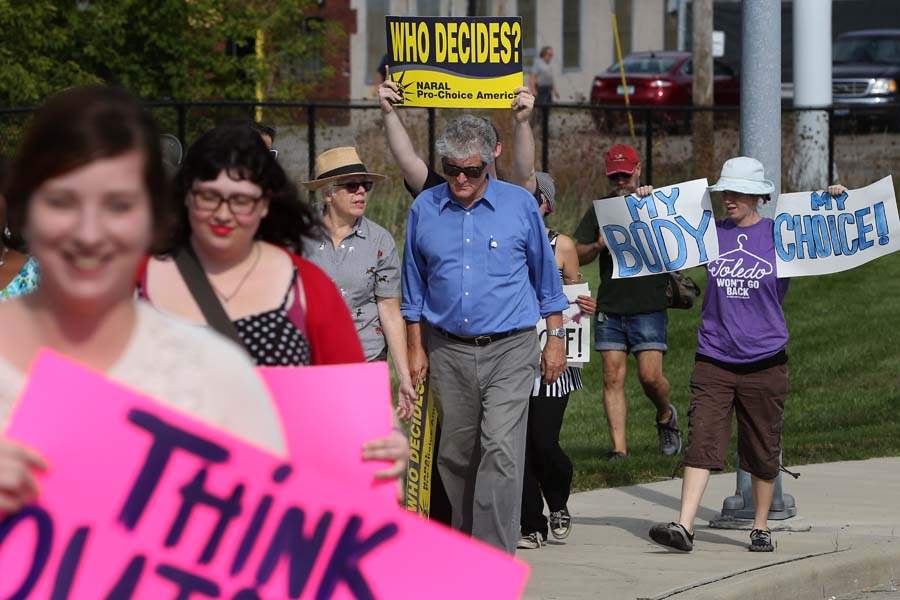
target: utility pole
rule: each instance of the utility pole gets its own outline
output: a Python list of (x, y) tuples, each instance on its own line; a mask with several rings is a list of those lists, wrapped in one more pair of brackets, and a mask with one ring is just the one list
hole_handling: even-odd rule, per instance
[[(755, 158), (763, 164), (766, 176), (775, 183), (775, 193), (772, 202), (761, 208), (761, 212), (770, 217), (774, 215), (774, 206), (781, 189), (781, 65), (781, 0), (754, 0), (750, 2), (742, 2), (742, 42), (740, 110), (741, 138), (740, 142), (741, 154)], [(816, 7), (821, 8), (826, 2), (816, 2)]]
[[(831, 3), (814, 0), (793, 0), (793, 26), (794, 106), (799, 107), (828, 107), (832, 102), (832, 40)], [(796, 190), (808, 190), (823, 189), (833, 182), (828, 182), (828, 150), (829, 128), (828, 113), (824, 111), (804, 111), (795, 113), (794, 154), (791, 160), (790, 180)]]
[[(693, 0), (693, 29), (692, 33), (693, 51), (693, 104), (695, 108), (709, 107), (713, 106), (713, 63), (712, 50), (713, 0)], [(693, 113), (693, 123), (692, 142), (694, 165), (694, 177), (713, 178), (714, 141), (713, 118), (713, 111), (698, 111)]]
[[(741, 131), (741, 154), (759, 160), (763, 165), (766, 177), (774, 182), (775, 191), (771, 200), (761, 211), (771, 216), (781, 188), (781, 36), (781, 0), (755, 0), (742, 2)], [(751, 488), (751, 475), (738, 467), (736, 493), (723, 501), (722, 518), (710, 522), (710, 526), (725, 528), (745, 527), (738, 520), (753, 520), (755, 511)], [(797, 511), (794, 497), (783, 492), (781, 472), (775, 482), (774, 498), (769, 513), (769, 519), (782, 520), (796, 516)], [(824, 2), (814, 2), (819, 10)]]
[(687, 34), (687, 0), (677, 0), (677, 50), (682, 52), (686, 50), (687, 46), (687, 42), (686, 38)]

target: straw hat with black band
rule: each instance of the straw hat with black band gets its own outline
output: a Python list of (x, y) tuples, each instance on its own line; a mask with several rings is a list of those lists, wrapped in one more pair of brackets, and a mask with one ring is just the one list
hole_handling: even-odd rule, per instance
[(328, 184), (345, 178), (352, 175), (361, 175), (373, 181), (381, 181), (387, 177), (382, 174), (374, 173), (367, 170), (354, 147), (337, 147), (325, 151), (316, 157), (314, 170), (315, 176), (313, 180), (302, 182), (311, 191), (317, 190)]

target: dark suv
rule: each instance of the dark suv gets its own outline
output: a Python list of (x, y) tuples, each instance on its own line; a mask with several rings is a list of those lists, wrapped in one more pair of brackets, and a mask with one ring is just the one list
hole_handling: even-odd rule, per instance
[[(836, 117), (849, 115), (866, 120), (885, 122), (900, 129), (900, 58), (900, 29), (874, 29), (847, 33), (837, 37), (833, 50), (832, 93)], [(862, 111), (851, 110), (856, 108), (877, 109)]]

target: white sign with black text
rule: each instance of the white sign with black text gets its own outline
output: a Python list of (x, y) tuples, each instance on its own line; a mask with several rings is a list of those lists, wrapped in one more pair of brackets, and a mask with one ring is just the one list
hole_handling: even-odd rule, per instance
[[(566, 354), (568, 362), (587, 363), (590, 359), (590, 317), (582, 313), (580, 308), (576, 301), (579, 295), (590, 295), (589, 287), (587, 283), (564, 285), (563, 290), (569, 300), (569, 306), (563, 313), (563, 327), (566, 331)], [(541, 348), (545, 345), (547, 337), (546, 320), (542, 319), (538, 322), (537, 327)]]

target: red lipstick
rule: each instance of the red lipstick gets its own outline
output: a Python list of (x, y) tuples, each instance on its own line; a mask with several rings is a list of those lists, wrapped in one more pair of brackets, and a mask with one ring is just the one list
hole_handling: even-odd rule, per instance
[(221, 237), (229, 235), (235, 228), (227, 226), (221, 225), (210, 225), (210, 228), (214, 235)]

